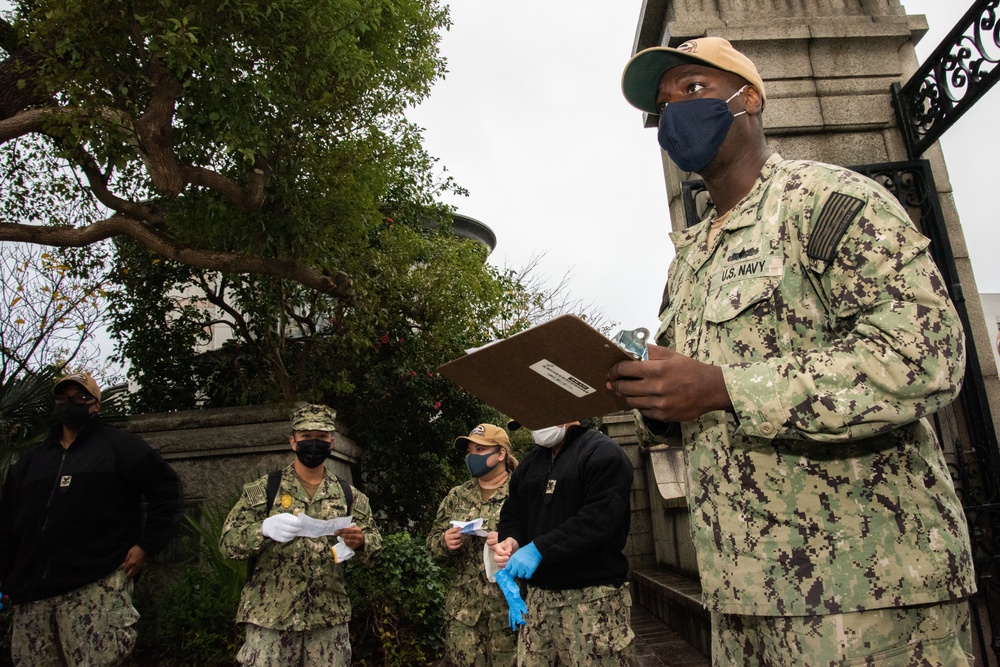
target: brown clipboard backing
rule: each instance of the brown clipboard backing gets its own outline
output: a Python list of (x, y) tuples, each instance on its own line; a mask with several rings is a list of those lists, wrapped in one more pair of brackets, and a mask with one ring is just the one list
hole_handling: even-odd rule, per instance
[(606, 388), (608, 371), (616, 362), (635, 359), (631, 355), (581, 319), (572, 315), (563, 315), (525, 331), (475, 350), (438, 368), (440, 373), (493, 407), (530, 429), (538, 429), (628, 409), (624, 399)]

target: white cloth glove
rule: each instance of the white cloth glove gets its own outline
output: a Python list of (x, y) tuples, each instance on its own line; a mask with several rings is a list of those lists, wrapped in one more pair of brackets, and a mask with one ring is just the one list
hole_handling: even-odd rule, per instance
[(302, 520), (300, 517), (290, 513), (281, 513), (269, 517), (264, 520), (262, 524), (262, 531), (265, 536), (282, 543), (288, 542), (298, 536), (302, 529)]
[(331, 549), (336, 563), (341, 563), (351, 558), (356, 553), (349, 547), (348, 547), (342, 538), (338, 536), (337, 542)]

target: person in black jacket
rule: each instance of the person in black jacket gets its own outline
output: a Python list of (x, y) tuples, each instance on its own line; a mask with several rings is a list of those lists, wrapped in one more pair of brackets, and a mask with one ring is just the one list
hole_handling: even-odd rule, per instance
[[(497, 566), (528, 582), (526, 624), (518, 641), (518, 666), (525, 667), (562, 665), (585, 666), (628, 666), (633, 635), (630, 625), (630, 599), (627, 585), (628, 561), (622, 551), (629, 533), (632, 466), (618, 444), (583, 421), (532, 431), (536, 447), (526, 455), (510, 478), (508, 497), (501, 510), (497, 533), (488, 537)], [(511, 421), (512, 430), (520, 426)]]
[[(116, 665), (125, 659), (135, 646), (137, 613), (132, 604), (132, 581), (151, 557), (164, 548), (177, 531), (182, 515), (183, 494), (181, 484), (173, 469), (140, 437), (103, 425), (99, 417), (101, 391), (89, 373), (72, 373), (55, 384), (55, 415), (59, 422), (42, 443), (26, 452), (13, 466), (0, 494), (0, 586), (13, 602), (12, 652), (15, 665)], [(147, 517), (143, 525), (140, 514), (140, 498), (147, 500)]]

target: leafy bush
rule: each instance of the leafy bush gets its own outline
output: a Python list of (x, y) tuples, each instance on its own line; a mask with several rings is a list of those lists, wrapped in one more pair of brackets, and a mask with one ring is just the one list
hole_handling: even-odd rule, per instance
[(187, 526), (180, 545), (181, 563), (152, 567), (140, 578), (136, 587), (135, 603), (141, 614), (137, 647), (128, 664), (141, 665), (218, 667), (235, 665), (234, 657), (242, 642), (242, 632), (235, 622), (235, 612), (245, 580), (245, 562), (224, 558), (218, 548), (222, 526), (232, 502), (220, 502), (202, 507), (201, 522), (186, 515)]
[(448, 584), (448, 572), (437, 565), (430, 557), (422, 539), (413, 537), (404, 531), (383, 536), (383, 548), (374, 567), (364, 567), (351, 560), (347, 567), (347, 585), (353, 608), (350, 626), (354, 663), (368, 667), (399, 667), (426, 664), (441, 656), (443, 648), (444, 599)]

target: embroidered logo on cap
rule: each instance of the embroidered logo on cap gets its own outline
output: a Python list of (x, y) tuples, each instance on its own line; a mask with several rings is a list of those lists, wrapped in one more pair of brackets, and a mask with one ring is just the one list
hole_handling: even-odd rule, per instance
[(485, 436), (485, 429), (481, 424), (473, 428), (469, 435), (472, 436)]

